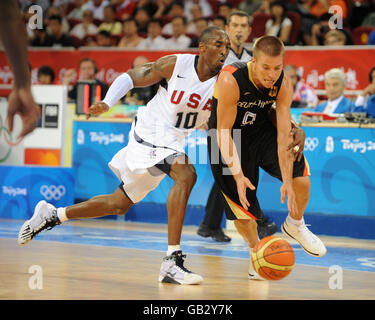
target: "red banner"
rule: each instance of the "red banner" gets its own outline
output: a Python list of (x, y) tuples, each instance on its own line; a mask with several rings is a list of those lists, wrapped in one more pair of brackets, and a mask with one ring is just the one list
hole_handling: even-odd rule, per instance
[[(351, 90), (358, 90), (364, 88), (369, 83), (368, 74), (370, 70), (375, 64), (375, 50), (370, 48), (351, 48), (347, 49), (333, 50), (324, 47), (321, 48), (294, 50), (287, 49), (285, 57), (285, 64), (293, 64), (298, 68), (304, 80), (314, 88), (319, 89), (324, 89), (324, 73), (328, 70), (335, 67), (342, 68), (346, 74), (347, 82), (346, 89)], [(169, 51), (136, 51), (114, 50), (29, 50), (29, 60), (32, 67), (32, 72), (33, 82), (37, 81), (36, 80), (38, 68), (42, 65), (49, 65), (54, 69), (57, 81), (61, 83), (64, 73), (67, 69), (74, 68), (78, 72), (78, 64), (81, 59), (87, 57), (94, 59), (97, 63), (98, 67), (98, 72), (97, 77), (110, 85), (119, 74), (128, 70), (131, 66), (133, 60), (138, 56), (146, 56), (150, 61), (154, 61), (162, 56), (174, 53)], [(0, 52), (0, 84), (12, 84), (13, 77), (6, 58), (4, 52)]]

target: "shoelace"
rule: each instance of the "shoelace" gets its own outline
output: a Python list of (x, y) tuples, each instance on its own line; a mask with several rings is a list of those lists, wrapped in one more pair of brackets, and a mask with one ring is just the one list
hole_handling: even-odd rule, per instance
[(55, 226), (61, 224), (57, 216), (57, 212), (58, 211), (54, 210), (50, 218), (46, 218), (44, 219), (44, 223), (36, 230), (34, 230), (33, 235), (34, 236), (38, 234), (45, 229), (50, 230)]
[(164, 258), (164, 260), (169, 260), (173, 259), (174, 260), (176, 264), (176, 268), (178, 268), (178, 270), (184, 273), (192, 273), (191, 271), (184, 267), (184, 258), (186, 258), (186, 255), (184, 254), (178, 254), (176, 255), (171, 255)]

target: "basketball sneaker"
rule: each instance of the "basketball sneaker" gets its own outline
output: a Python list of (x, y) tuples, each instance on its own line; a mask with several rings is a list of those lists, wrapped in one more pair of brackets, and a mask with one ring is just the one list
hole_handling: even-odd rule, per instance
[(18, 243), (20, 246), (24, 246), (34, 238), (38, 234), (45, 229), (50, 230), (55, 226), (61, 224), (57, 216), (57, 212), (56, 208), (52, 205), (43, 200), (39, 201), (34, 210), (34, 213), (31, 219), (26, 221), (21, 228), (19, 232), (18, 239)]
[(174, 252), (170, 255), (163, 258), (163, 261), (161, 266), (159, 278), (159, 282), (165, 283), (182, 284), (192, 285), (193, 284), (199, 284), (203, 282), (203, 278), (201, 276), (190, 271), (184, 267), (184, 259), (187, 256), (182, 254), (182, 251), (179, 250)]
[(299, 242), (305, 252), (313, 256), (320, 257), (324, 256), (326, 253), (326, 248), (322, 241), (308, 229), (304, 221), (299, 226), (293, 223), (289, 222), (287, 218), (282, 225), (281, 229), (284, 235)]

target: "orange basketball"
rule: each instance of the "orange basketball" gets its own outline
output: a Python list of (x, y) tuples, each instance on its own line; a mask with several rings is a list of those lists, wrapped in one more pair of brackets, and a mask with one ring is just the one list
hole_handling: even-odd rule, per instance
[(254, 268), (259, 275), (268, 280), (279, 280), (287, 276), (293, 269), (295, 261), (295, 257), (293, 249), (289, 243), (284, 239), (273, 236), (268, 236), (259, 241), (254, 247), (251, 256), (251, 260)]

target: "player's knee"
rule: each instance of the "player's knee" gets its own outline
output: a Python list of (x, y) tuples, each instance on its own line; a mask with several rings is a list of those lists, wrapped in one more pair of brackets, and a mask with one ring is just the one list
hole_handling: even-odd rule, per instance
[(128, 197), (123, 194), (123, 191), (118, 189), (112, 196), (109, 202), (109, 209), (112, 215), (122, 215), (126, 213), (130, 208), (133, 204), (133, 203)]
[(181, 185), (185, 188), (191, 190), (195, 184), (197, 179), (197, 175), (194, 166), (190, 165), (186, 165), (183, 169), (179, 170), (179, 172), (176, 176), (175, 182)]

